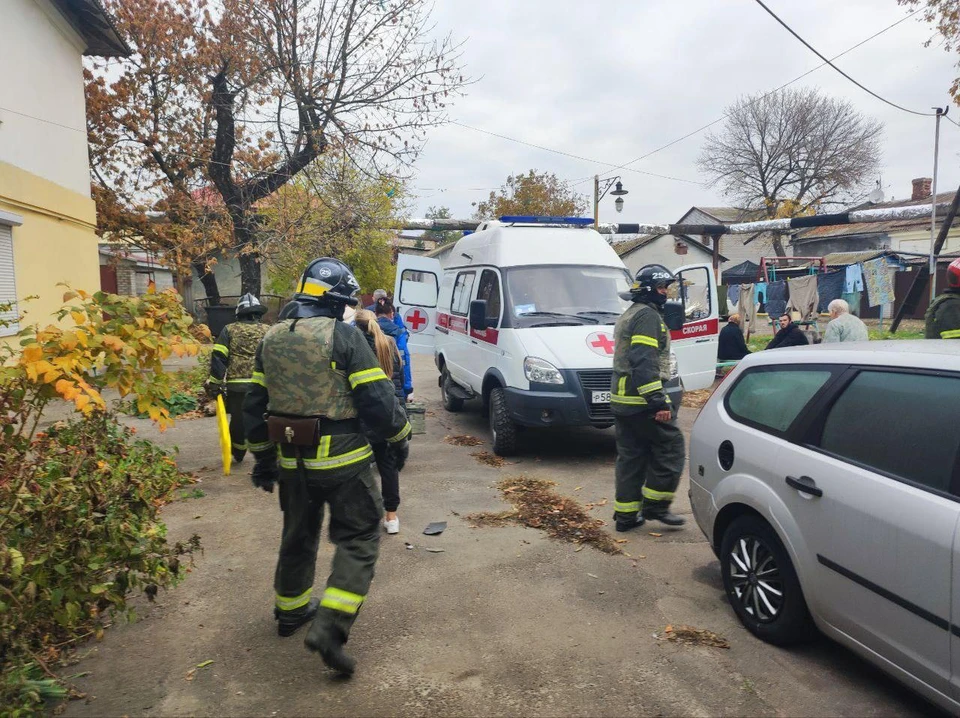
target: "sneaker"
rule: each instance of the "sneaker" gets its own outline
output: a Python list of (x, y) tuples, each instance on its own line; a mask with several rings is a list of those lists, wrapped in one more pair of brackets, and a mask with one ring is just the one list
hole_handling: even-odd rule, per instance
[(388, 520), (384, 519), (383, 523), (386, 533), (391, 535), (399, 533), (400, 523), (398, 518), (392, 520)]

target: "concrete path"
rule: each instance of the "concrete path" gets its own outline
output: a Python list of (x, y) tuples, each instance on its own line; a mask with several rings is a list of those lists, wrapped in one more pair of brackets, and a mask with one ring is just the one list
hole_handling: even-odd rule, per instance
[[(611, 429), (531, 433), (524, 457), (498, 470), (480, 464), (469, 454), (480, 449), (454, 447), (442, 441), (447, 434), (470, 434), (487, 439), (485, 423), (474, 408), (453, 416), (440, 407), (434, 367), (426, 360), (417, 364), (417, 398), (428, 403), (428, 435), (416, 437), (402, 481), (401, 534), (384, 538), (377, 577), (348, 646), (361, 665), (352, 681), (336, 680), (302, 644), (302, 635), (279, 640), (272, 616), (272, 578), (281, 520), (276, 497), (251, 488), (246, 463), (230, 477), (220, 475), (213, 419), (187, 420), (160, 436), (146, 421), (132, 420), (144, 435), (178, 447), (181, 468), (200, 473), (203, 497), (179, 500), (163, 510), (172, 541), (200, 533), (204, 548), (187, 580), (152, 603), (140, 602), (141, 621), (111, 628), (102, 643), (81, 648), (82, 660), (68, 673), (90, 672), (75, 682), (90, 698), (67, 705), (66, 716), (140, 715), (408, 715), (731, 715), (926, 715), (933, 709), (846, 650), (824, 640), (799, 649), (781, 650), (757, 641), (742, 628), (723, 598), (719, 566), (696, 525), (655, 538), (644, 532), (630, 537), (625, 547), (633, 559), (552, 541), (539, 531), (515, 527), (474, 529), (461, 518), (470, 512), (508, 509), (493, 486), (499, 479), (520, 473), (556, 481), (560, 492), (588, 503), (612, 498), (614, 445)], [(723, 634), (731, 644), (730, 650), (676, 645), (653, 638), (669, 624), (687, 624)], [(425, 524), (445, 519), (450, 527), (438, 538), (420, 535)], [(321, 551), (317, 588), (322, 587), (332, 550), (326, 542)], [(684, 408), (680, 420), (688, 431), (696, 411)], [(689, 515), (684, 478), (678, 510)], [(607, 506), (593, 510), (609, 521)]]

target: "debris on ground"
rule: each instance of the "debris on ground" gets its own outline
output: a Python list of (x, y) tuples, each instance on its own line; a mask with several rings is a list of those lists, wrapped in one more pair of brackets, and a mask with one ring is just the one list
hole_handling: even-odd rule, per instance
[(427, 525), (423, 532), (424, 535), (438, 535), (442, 533), (447, 527), (447, 522), (442, 521), (440, 522), (433, 522)]
[(712, 395), (714, 389), (704, 389), (685, 392), (683, 395), (681, 406), (685, 407), (698, 409), (702, 408)]
[(668, 640), (689, 645), (699, 645), (724, 649), (729, 649), (730, 645), (727, 639), (711, 631), (684, 625), (675, 626), (667, 625), (664, 632), (664, 637)]
[(585, 508), (592, 511), (593, 508), (605, 506), (608, 504), (608, 499), (605, 497), (600, 500), (601, 501), (586, 503)]
[(663, 536), (663, 534), (662, 533), (654, 532), (648, 532), (648, 535), (653, 536), (651, 537), (659, 538)]
[(554, 482), (518, 476), (502, 480), (497, 486), (509, 502), (514, 505), (515, 511), (473, 514), (464, 518), (478, 526), (501, 526), (507, 523), (514, 523), (543, 530), (553, 538), (577, 544), (588, 544), (608, 554), (623, 554), (622, 549), (604, 529), (604, 521), (588, 516), (586, 508), (574, 500), (556, 493), (551, 487), (555, 486)]
[(502, 468), (506, 463), (504, 459), (490, 452), (484, 451), (474, 452), (470, 454), (473, 457), (479, 462), (495, 468)]
[(456, 446), (462, 446), (473, 447), (482, 445), (485, 443), (480, 439), (470, 435), (449, 435), (444, 438), (444, 442)]
[(439, 548), (432, 548), (428, 547), (425, 549), (427, 552), (434, 553), (441, 553), (445, 552), (445, 549)]

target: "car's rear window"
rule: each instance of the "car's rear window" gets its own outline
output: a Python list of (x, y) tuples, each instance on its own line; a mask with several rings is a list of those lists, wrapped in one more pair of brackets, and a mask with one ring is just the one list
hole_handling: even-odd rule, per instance
[(864, 371), (858, 374), (836, 401), (826, 419), (820, 444), (822, 449), (840, 458), (942, 491), (949, 491), (960, 448), (960, 420), (957, 415), (956, 402), (960, 394), (960, 377), (888, 371)]
[(727, 410), (735, 419), (762, 429), (780, 433), (785, 432), (808, 403), (833, 375), (829, 369), (778, 368), (774, 369), (758, 367), (743, 374), (729, 394), (726, 402)]

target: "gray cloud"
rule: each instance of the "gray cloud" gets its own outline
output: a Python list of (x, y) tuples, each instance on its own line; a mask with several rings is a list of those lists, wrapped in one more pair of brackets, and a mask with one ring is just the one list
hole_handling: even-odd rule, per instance
[[(819, 65), (820, 61), (750, 0), (484, 0), (438, 0), (435, 16), (439, 28), (468, 39), (463, 53), (468, 75), (479, 79), (450, 110), (452, 120), (603, 162), (623, 163), (659, 147), (721, 116), (725, 107), (738, 96), (768, 91)], [(589, 177), (611, 171), (606, 165), (567, 158), (448, 124), (433, 131), (415, 167), (413, 213), (420, 215), (431, 205), (449, 205), (456, 217), (472, 215), (472, 204), (488, 194), (473, 188), (497, 188), (509, 174), (534, 168), (556, 172), (586, 194), (593, 193)], [(914, 17), (837, 61), (840, 67), (874, 91), (899, 104), (924, 111), (948, 103), (956, 56), (922, 44), (934, 33)], [(883, 183), (888, 196), (905, 197), (912, 178), (932, 173), (933, 119), (905, 114), (874, 99), (829, 68), (821, 68), (798, 83), (853, 101), (864, 113), (886, 123)], [(905, 16), (894, 0), (809, 0), (804, 3), (770, 0), (770, 7), (829, 58)], [(611, 197), (603, 201), (600, 219), (651, 222), (676, 220), (690, 205), (722, 204), (725, 200), (713, 189), (619, 170), (630, 193), (622, 216), (615, 214)], [(702, 181), (695, 164), (703, 138), (703, 132), (631, 166), (638, 170)], [(943, 123), (939, 185), (942, 192), (960, 184), (960, 127)], [(960, 107), (950, 112), (960, 122)]]

